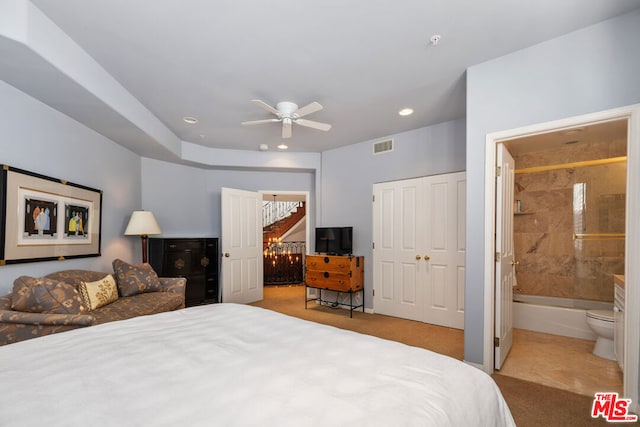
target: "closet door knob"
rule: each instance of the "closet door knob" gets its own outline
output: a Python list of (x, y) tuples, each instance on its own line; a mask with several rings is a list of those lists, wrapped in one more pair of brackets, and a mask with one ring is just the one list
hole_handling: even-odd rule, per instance
[(431, 258), (427, 255), (424, 256), (425, 261), (429, 261), (430, 259)]
[(225, 253), (224, 256), (226, 257), (230, 257), (230, 254), (229, 253)]
[(420, 260), (421, 258), (421, 256), (420, 255), (416, 255), (416, 260)]

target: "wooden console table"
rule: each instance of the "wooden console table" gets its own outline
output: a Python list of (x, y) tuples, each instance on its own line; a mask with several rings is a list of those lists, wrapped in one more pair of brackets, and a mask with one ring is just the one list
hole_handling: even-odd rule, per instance
[[(350, 318), (354, 309), (362, 307), (364, 313), (364, 286), (363, 282), (364, 270), (364, 256), (350, 256), (309, 255), (306, 257), (305, 298), (305, 310), (309, 301), (317, 301), (320, 303), (329, 303), (350, 308)], [(349, 294), (349, 304), (330, 301), (322, 299), (322, 290), (327, 290), (336, 292)], [(362, 295), (362, 299), (361, 304), (354, 305), (353, 300), (353, 294), (360, 292)], [(308, 298), (307, 293), (308, 288), (318, 289), (318, 296), (313, 298)]]

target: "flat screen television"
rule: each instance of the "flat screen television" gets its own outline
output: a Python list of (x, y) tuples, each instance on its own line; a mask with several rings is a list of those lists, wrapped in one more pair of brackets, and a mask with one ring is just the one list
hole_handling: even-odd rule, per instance
[(315, 248), (316, 252), (331, 255), (349, 255), (353, 253), (352, 245), (353, 227), (318, 227), (315, 231)]

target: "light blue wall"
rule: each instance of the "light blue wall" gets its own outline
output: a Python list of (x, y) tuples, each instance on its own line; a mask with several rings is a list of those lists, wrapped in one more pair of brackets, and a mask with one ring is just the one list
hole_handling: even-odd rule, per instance
[(10, 292), (15, 278), (21, 275), (40, 276), (61, 269), (91, 269), (103, 271), (112, 271), (111, 261), (116, 257), (136, 261), (139, 256), (138, 242), (132, 238), (122, 236), (131, 211), (140, 207), (140, 157), (134, 154), (75, 121), (0, 80), (0, 163), (103, 190), (102, 213), (102, 257), (19, 264), (0, 266), (0, 296)]
[[(221, 186), (252, 191), (291, 191), (310, 192), (309, 224), (312, 230), (316, 225), (354, 225), (354, 251), (371, 260), (372, 224), (372, 211), (371, 200), (373, 184), (379, 182), (465, 170), (465, 123), (463, 119), (432, 126), (394, 135), (394, 152), (376, 156), (372, 155), (372, 141), (352, 145), (324, 152), (322, 156), (321, 197), (316, 196), (316, 174), (312, 172), (286, 172), (203, 169), (142, 158), (142, 207), (154, 212), (162, 228), (164, 237), (191, 236), (206, 236), (220, 237), (220, 208)], [(365, 286), (370, 296), (372, 288), (370, 263), (365, 263)], [(321, 219), (315, 220), (315, 212), (319, 212)], [(367, 306), (371, 307), (371, 299), (367, 297)]]
[(323, 152), (322, 157), (322, 170), (320, 211), (319, 226), (354, 226), (354, 254), (365, 256), (365, 304), (369, 309), (372, 305), (372, 240), (372, 195), (374, 183), (460, 171), (465, 170), (465, 120), (457, 120), (393, 135), (394, 150), (388, 153), (373, 155), (372, 143), (386, 139), (382, 138)]
[[(142, 158), (142, 188), (144, 209), (153, 211), (161, 226), (164, 237), (178, 237), (203, 236), (220, 237), (221, 223), (220, 217), (221, 209), (221, 188), (226, 187), (251, 191), (291, 191), (308, 192), (311, 203), (315, 204), (315, 178), (313, 172), (292, 172), (217, 170), (203, 169)], [(314, 216), (311, 208), (308, 216), (312, 222)]]
[(615, 108), (640, 102), (640, 11), (636, 11), (567, 35), (470, 68), (467, 72), (467, 212), (476, 214), (467, 214), (466, 296), (464, 360), (479, 364), (483, 363), (483, 311), (484, 209), (485, 137), (488, 133)]
[(207, 189), (207, 170), (144, 158), (142, 158), (141, 164), (142, 186), (142, 207), (146, 210), (152, 211), (161, 227), (165, 237), (177, 237), (220, 236), (214, 233), (214, 226), (211, 216), (220, 214), (213, 211), (213, 203)]

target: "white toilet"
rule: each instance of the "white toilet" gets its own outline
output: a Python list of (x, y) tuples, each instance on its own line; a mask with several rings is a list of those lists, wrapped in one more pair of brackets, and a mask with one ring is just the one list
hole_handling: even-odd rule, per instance
[(588, 310), (586, 313), (586, 317), (587, 323), (593, 332), (598, 336), (592, 353), (596, 356), (612, 360), (616, 360), (614, 349), (614, 315), (613, 311), (601, 310)]

